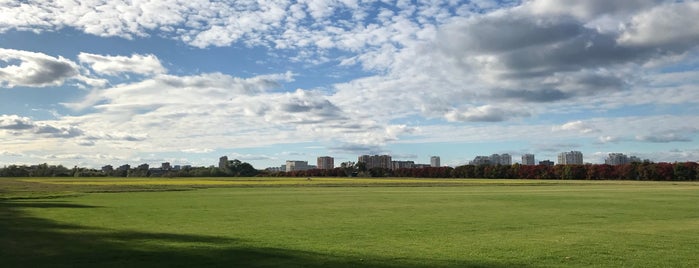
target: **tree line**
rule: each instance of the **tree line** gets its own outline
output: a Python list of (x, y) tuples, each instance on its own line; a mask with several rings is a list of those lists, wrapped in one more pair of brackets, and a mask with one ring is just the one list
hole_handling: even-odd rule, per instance
[(271, 172), (263, 170), (257, 170), (249, 163), (233, 160), (226, 168), (212, 167), (190, 167), (174, 170), (149, 169), (143, 165), (125, 170), (118, 169), (107, 171), (79, 167), (67, 168), (61, 165), (53, 165), (43, 164), (30, 166), (22, 165), (11, 165), (0, 168), (0, 177), (251, 177), (255, 176), (264, 177), (347, 177), (351, 176), (366, 177), (406, 177), (429, 178), (479, 178), (502, 179), (540, 179), (563, 180), (638, 180), (671, 181), (699, 181), (699, 164), (695, 162), (655, 163), (646, 162), (621, 165), (592, 164), (580, 165), (557, 165), (553, 166), (539, 165), (464, 165), (453, 168), (449, 167), (404, 168), (394, 170), (382, 168), (365, 169), (360, 165), (352, 167), (338, 168), (323, 170), (319, 169), (285, 172)]
[(593, 164), (579, 165), (557, 165), (553, 166), (539, 165), (464, 165), (453, 168), (449, 167), (404, 168), (394, 170), (382, 168), (373, 168), (366, 170), (339, 168), (327, 170), (310, 170), (272, 173), (268, 176), (291, 177), (344, 177), (354, 173), (360, 177), (406, 177), (429, 178), (479, 178), (502, 179), (539, 179), (562, 180), (636, 180), (659, 181), (699, 181), (699, 164), (695, 162), (657, 163), (644, 162), (621, 165)]
[(49, 165), (45, 163), (31, 166), (23, 165), (11, 165), (0, 168), (0, 177), (251, 177), (256, 176), (261, 173), (250, 164), (236, 159), (231, 161), (229, 165), (225, 168), (221, 168), (212, 166), (208, 167), (187, 167), (179, 169), (173, 169), (149, 168), (147, 164), (143, 164), (136, 167), (122, 168), (104, 170), (79, 167), (67, 168), (61, 165)]

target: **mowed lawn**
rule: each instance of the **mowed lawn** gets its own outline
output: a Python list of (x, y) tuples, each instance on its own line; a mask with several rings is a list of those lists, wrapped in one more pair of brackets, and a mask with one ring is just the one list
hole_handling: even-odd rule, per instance
[[(396, 180), (383, 184), (374, 180), (350, 180), (323, 184), (324, 179), (268, 179), (263, 187), (255, 183), (211, 183), (214, 179), (152, 179), (130, 180), (75, 179), (27, 180), (0, 178), (0, 259), (3, 267), (376, 267), (555, 267), (559, 266), (598, 267), (699, 267), (699, 184), (662, 182), (580, 182), (477, 180)], [(133, 183), (91, 183), (108, 181)]]

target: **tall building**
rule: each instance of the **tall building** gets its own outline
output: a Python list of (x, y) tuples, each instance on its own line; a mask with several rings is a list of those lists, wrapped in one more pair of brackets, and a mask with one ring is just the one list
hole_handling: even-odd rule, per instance
[[(630, 156), (629, 159), (630, 162), (633, 163), (638, 163), (645, 162), (639, 158), (640, 157), (634, 156)], [(649, 162), (651, 161), (646, 159), (645, 161)]]
[(503, 165), (512, 165), (512, 156), (508, 154), (500, 154), (500, 162), (499, 160), (498, 164)]
[(334, 167), (334, 158), (329, 156), (323, 156), (317, 158), (317, 168), (320, 169), (333, 169)]
[(169, 162), (165, 162), (161, 164), (161, 169), (164, 170), (171, 170), (172, 168), (171, 164)]
[(554, 162), (549, 160), (542, 160), (544, 161), (539, 161), (539, 165), (544, 166), (554, 166)]
[(219, 158), (219, 166), (218, 164), (219, 169), (226, 170), (228, 169), (229, 165), (228, 157), (227, 156), (223, 156)]
[(101, 168), (102, 172), (108, 173), (114, 171), (114, 169), (112, 165), (106, 165)]
[(500, 164), (500, 155), (498, 154), (492, 154), (489, 159), (490, 159), (490, 164), (492, 165), (496, 165)]
[(440, 167), (440, 157), (438, 156), (431, 156), (430, 159), (430, 166), (433, 167)]
[(391, 169), (396, 170), (396, 169), (407, 168), (413, 168), (415, 164), (414, 161), (392, 161), (392, 165)]
[[(511, 155), (507, 154), (493, 154), (489, 157), (483, 156), (477, 156), (475, 160), (474, 158), (475, 165), (511, 165), (512, 161), (512, 159)], [(484, 158), (488, 158), (487, 164)]]
[(487, 156), (476, 156), (473, 160), (468, 163), (471, 165), (490, 165), (491, 163), (491, 157)]
[(606, 159), (605, 160), (605, 164), (612, 165), (622, 165), (637, 162), (642, 162), (641, 159), (635, 156), (628, 156), (622, 153), (610, 153)]
[(573, 151), (569, 152), (563, 152), (558, 155), (558, 164), (565, 165), (582, 165), (583, 163), (583, 156), (581, 152), (577, 151)]
[(605, 160), (605, 164), (610, 165), (623, 165), (629, 163), (629, 157), (622, 153), (610, 153), (606, 159)]
[(535, 158), (534, 154), (523, 154), (521, 158), (522, 160), (522, 165), (536, 165)]
[(123, 165), (120, 166), (115, 170), (120, 171), (128, 171), (130, 169), (130, 165), (128, 164)]
[(364, 163), (367, 170), (371, 169), (372, 168), (380, 168), (391, 169), (392, 167), (392, 160), (390, 155), (372, 155), (374, 156), (367, 155), (363, 155), (358, 157), (358, 163)]
[(285, 171), (288, 172), (295, 171), (306, 170), (310, 169), (310, 168), (307, 161), (301, 161), (291, 160), (287, 160), (286, 163), (286, 167)]

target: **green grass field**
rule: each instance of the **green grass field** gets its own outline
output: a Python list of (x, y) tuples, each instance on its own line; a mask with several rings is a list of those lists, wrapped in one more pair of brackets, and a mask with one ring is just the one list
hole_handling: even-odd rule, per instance
[(699, 183), (655, 182), (410, 179), (302, 179), (282, 178), (238, 179), (211, 178), (197, 179), (132, 179), (100, 178), (22, 179), (0, 178), (0, 260), (2, 267), (296, 267), (514, 267), (699, 267)]

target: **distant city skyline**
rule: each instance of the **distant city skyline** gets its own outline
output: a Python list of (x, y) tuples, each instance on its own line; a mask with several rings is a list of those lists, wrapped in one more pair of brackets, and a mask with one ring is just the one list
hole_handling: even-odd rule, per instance
[(430, 165), (430, 156), (440, 156), (440, 166), (465, 165), (478, 156), (511, 155), (513, 163), (521, 161), (521, 154), (536, 154), (535, 161), (556, 160), (560, 152), (580, 151), (585, 162), (601, 164), (614, 152), (660, 162), (699, 161), (699, 28), (695, 26), (699, 11), (699, 1), (563, 1), (541, 0), (517, 1), (254, 1), (244, 4), (204, 0), (195, 5), (184, 5), (178, 0), (149, 1), (97, 1), (89, 5), (64, 1), (0, 1), (0, 165), (44, 163), (99, 168), (104, 165), (140, 164), (210, 166), (223, 154), (259, 167), (280, 167), (287, 160), (305, 161), (316, 166), (318, 156), (334, 156), (334, 164), (357, 160), (358, 155), (391, 155), (394, 160)]
[[(251, 163), (258, 170), (269, 169), (276, 171), (302, 170), (313, 169), (330, 169), (341, 166), (334, 163), (345, 163), (372, 162), (371, 167), (385, 167), (391, 169), (395, 169), (409, 163), (409, 166), (455, 167), (463, 165), (487, 165), (498, 164), (502, 165), (525, 164), (525, 158), (530, 159), (534, 165), (539, 165), (543, 161), (548, 161), (555, 164), (607, 164), (614, 165), (645, 161), (656, 162), (668, 162), (666, 161), (655, 161), (651, 159), (643, 159), (636, 156), (620, 152), (611, 152), (604, 156), (601, 162), (589, 162), (580, 151), (557, 152), (552, 159), (543, 159), (537, 158), (536, 154), (524, 153), (520, 155), (521, 161), (513, 160), (513, 156), (507, 153), (482, 156), (476, 156), (472, 159), (458, 164), (446, 165), (441, 165), (441, 156), (431, 155), (425, 159), (413, 159), (415, 160), (393, 158), (390, 154), (360, 155), (346, 161), (338, 161), (335, 157), (326, 155), (316, 156), (314, 161), (302, 160), (284, 160), (278, 163), (274, 162), (269, 166), (255, 165), (255, 161), (249, 161), (243, 158), (231, 157), (227, 155), (218, 157), (218, 162), (205, 162), (198, 165), (194, 165), (182, 162), (147, 162), (147, 161), (104, 163), (98, 166), (84, 166), (89, 168), (100, 169), (117, 166), (135, 166), (140, 165), (160, 167), (166, 169), (166, 167), (188, 167), (197, 166), (204, 167), (213, 166), (224, 169), (230, 161), (235, 160)], [(24, 165), (31, 166), (48, 162), (39, 163), (2, 163), (0, 167), (11, 165)], [(699, 162), (690, 160), (670, 162)], [(58, 163), (49, 163), (53, 165), (65, 165)], [(318, 163), (310, 166), (309, 162)]]

